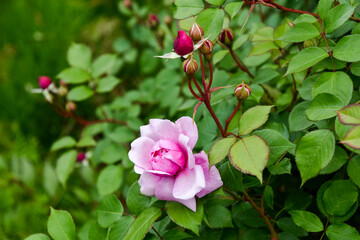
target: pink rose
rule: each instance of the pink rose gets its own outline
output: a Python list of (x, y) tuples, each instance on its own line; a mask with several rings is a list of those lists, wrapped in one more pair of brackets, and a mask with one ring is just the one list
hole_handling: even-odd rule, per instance
[(42, 87), (40, 88), (44, 90), (48, 88), (52, 82), (50, 78), (46, 76), (41, 76), (38, 78), (39, 86)]
[(192, 39), (183, 31), (178, 31), (178, 36), (175, 38), (173, 46), (175, 52), (180, 55), (182, 56), (186, 55), (190, 53), (194, 50), (194, 47)]
[(205, 152), (195, 154), (191, 153), (198, 139), (198, 133), (196, 125), (190, 117), (182, 117), (174, 123), (168, 120), (154, 119), (150, 119), (150, 124), (140, 127), (141, 136), (131, 143), (131, 149), (129, 152), (129, 158), (135, 164), (134, 169), (136, 173), (141, 174), (139, 181), (141, 187), (141, 191), (144, 195), (151, 196), (155, 195), (160, 200), (176, 201), (183, 204), (192, 210), (196, 212), (196, 203), (195, 196), (202, 197), (223, 185), (218, 171), (214, 165), (209, 170), (209, 165), (208, 158)]

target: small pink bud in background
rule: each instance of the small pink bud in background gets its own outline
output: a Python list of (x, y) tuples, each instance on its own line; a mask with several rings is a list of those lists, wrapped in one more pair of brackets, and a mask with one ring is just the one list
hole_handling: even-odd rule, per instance
[(169, 27), (171, 27), (172, 19), (169, 15), (166, 15), (164, 19), (165, 24)]
[(183, 69), (187, 76), (191, 77), (195, 74), (198, 69), (198, 64), (195, 59), (194, 59), (193, 56), (190, 57), (183, 62)]
[(60, 79), (60, 85), (65, 86), (67, 86), (67, 84), (64, 80)]
[(38, 78), (39, 86), (42, 87), (40, 88), (44, 90), (48, 88), (52, 82), (50, 78), (46, 76), (41, 76)]
[(251, 94), (251, 90), (249, 86), (247, 84), (243, 83), (239, 85), (235, 88), (235, 94), (238, 100), (240, 101), (244, 100), (250, 96)]
[(189, 35), (195, 43), (201, 40), (204, 35), (204, 31), (203, 30), (198, 24), (194, 22), (194, 23), (190, 29), (189, 34)]
[(151, 29), (156, 29), (159, 25), (159, 21), (158, 17), (154, 14), (149, 14), (148, 18), (148, 22)]
[(76, 159), (77, 162), (81, 162), (85, 160), (86, 156), (87, 155), (83, 152), (79, 152)]
[(66, 103), (66, 107), (65, 107), (67, 111), (72, 112), (74, 112), (75, 111), (77, 107), (75, 103), (70, 101)]
[(178, 54), (182, 56), (186, 55), (192, 52), (194, 48), (192, 39), (183, 31), (178, 31), (178, 35), (174, 41), (174, 46), (173, 44), (174, 51)]
[(129, 8), (131, 8), (132, 4), (132, 1), (130, 0), (124, 0), (123, 3), (124, 7)]
[(223, 29), (219, 37), (220, 42), (227, 46), (227, 47), (231, 48), (232, 46), (232, 44), (234, 40), (234, 34), (232, 30), (228, 28), (224, 28), (226, 29)]

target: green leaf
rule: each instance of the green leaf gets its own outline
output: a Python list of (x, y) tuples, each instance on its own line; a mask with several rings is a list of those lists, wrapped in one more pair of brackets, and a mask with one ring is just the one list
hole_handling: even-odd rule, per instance
[(116, 221), (121, 218), (122, 214), (124, 210), (122, 205), (121, 203), (116, 196), (112, 194), (112, 195), (105, 196), (101, 201), (97, 209), (98, 222), (101, 227), (106, 228), (110, 226)]
[(85, 45), (84, 44), (80, 44), (72, 43), (67, 53), (67, 59), (69, 63), (72, 67), (77, 67), (81, 68), (85, 70), (90, 66), (91, 58), (91, 49)]
[(47, 235), (40, 233), (36, 233), (38, 234), (33, 234), (30, 236), (24, 239), (25, 240), (50, 240), (50, 239)]
[(92, 136), (84, 136), (77, 142), (76, 147), (92, 147), (96, 145), (96, 142)]
[(302, 42), (306, 40), (314, 38), (320, 35), (320, 33), (318, 29), (311, 23), (305, 22), (300, 23), (296, 24), (285, 33), (280, 39), (280, 40), (288, 42)]
[(313, 86), (317, 80), (320, 76), (321, 75), (316, 74), (308, 77), (304, 80), (299, 88), (298, 87), (299, 95), (305, 100), (312, 100), (312, 90)]
[(281, 155), (287, 151), (291, 148), (294, 148), (296, 145), (287, 140), (282, 134), (277, 131), (270, 129), (262, 129), (264, 130), (259, 130), (253, 133), (264, 139), (268, 145), (270, 150), (270, 154), (269, 158), (268, 165), (272, 165), (277, 162)]
[(287, 75), (304, 70), (312, 66), (321, 61), (329, 56), (327, 52), (321, 48), (317, 47), (310, 47), (304, 49), (292, 58), (289, 64), (288, 69), (285, 75)]
[(135, 139), (135, 136), (134, 132), (127, 127), (123, 126), (120, 126), (116, 128), (110, 133), (109, 134), (109, 138), (115, 142), (118, 143), (126, 143), (130, 142)]
[(337, 112), (337, 113), (339, 120), (342, 124), (349, 125), (355, 125), (360, 124), (360, 104), (351, 104), (353, 105), (349, 105), (338, 111)]
[(96, 78), (97, 77), (102, 76), (100, 75), (105, 74), (109, 75), (113, 74), (117, 66), (117, 56), (114, 54), (105, 54), (100, 56), (92, 63), (91, 68), (91, 70), (92, 76)]
[(224, 138), (217, 141), (212, 147), (209, 152), (209, 162), (210, 166), (220, 162), (228, 155), (230, 147), (236, 142), (236, 138), (230, 137), (228, 138)]
[(54, 208), (50, 208), (51, 210), (50, 216), (49, 216), (47, 224), (48, 231), (51, 237), (55, 240), (75, 240), (76, 238), (75, 225), (71, 216), (67, 211), (52, 209)]
[(219, 7), (226, 1), (224, 0), (204, 0), (207, 2), (215, 6)]
[(154, 223), (161, 215), (162, 213), (161, 209), (153, 207), (150, 207), (143, 211), (135, 220), (130, 227), (125, 237), (124, 236), (124, 240), (128, 240), (143, 239)]
[(224, 9), (225, 9), (225, 10), (229, 15), (232, 20), (240, 10), (243, 5), (243, 2), (232, 2), (227, 4), (226, 5)]
[(70, 68), (67, 68), (59, 73), (56, 77), (62, 80), (66, 83), (71, 84), (77, 84), (86, 82), (91, 79), (91, 77), (88, 72), (80, 68), (74, 67)]
[(221, 175), (221, 178), (225, 187), (226, 187), (233, 191), (243, 191), (242, 180), (242, 173), (233, 167), (230, 162), (227, 161), (218, 168)]
[(334, 95), (326, 93), (324, 93), (316, 96), (311, 103), (310, 107), (306, 110), (306, 115), (309, 120), (314, 121), (318, 121), (330, 118), (336, 116), (336, 111), (342, 108), (344, 105), (340, 99)]
[(219, 205), (212, 205), (210, 206), (205, 206), (204, 210), (206, 218), (210, 224), (212, 228), (221, 228), (234, 227), (232, 223), (232, 218), (231, 213), (226, 207)]
[(226, 50), (219, 50), (221, 51), (217, 51), (213, 56), (213, 64), (215, 65), (221, 61), (227, 54), (230, 51)]
[(134, 219), (132, 216), (123, 216), (111, 226), (111, 227), (108, 234), (108, 240), (115, 240), (124, 239), (124, 237), (132, 223), (133, 223)]
[(272, 175), (290, 174), (291, 174), (291, 170), (292, 166), (289, 158), (284, 158), (278, 163), (274, 165), (270, 166), (268, 166), (268, 169)]
[(202, 0), (175, 0), (174, 5), (175, 3), (175, 7), (174, 18), (177, 19), (181, 19), (196, 15), (202, 11), (204, 7), (204, 4)]
[(357, 35), (351, 35), (345, 36), (338, 41), (333, 51), (333, 55), (336, 59), (348, 62), (355, 62), (360, 61), (360, 49), (357, 47), (355, 47), (360, 45), (360, 34), (355, 34)]
[(256, 135), (247, 136), (241, 139), (230, 148), (229, 158), (233, 166), (242, 172), (246, 174), (250, 174), (256, 176), (262, 184), (262, 172), (266, 165), (268, 161), (269, 157), (269, 147), (264, 140), (260, 137)]
[(151, 198), (142, 194), (140, 191), (140, 186), (136, 180), (130, 187), (127, 193), (126, 202), (127, 206), (131, 212), (137, 215), (138, 215), (144, 210), (149, 207), (151, 200)]
[(319, 22), (316, 20), (318, 19), (313, 16), (309, 14), (302, 14), (294, 20), (294, 23), (295, 25), (301, 23), (314, 23)]
[(314, 177), (318, 175), (322, 168), (324, 168), (330, 162), (333, 157), (335, 149), (335, 138), (332, 132), (328, 130), (316, 130), (307, 134), (301, 138), (299, 142), (296, 150), (295, 159), (297, 166), (300, 172), (302, 181), (302, 185), (309, 179)]
[(62, 154), (59, 158), (56, 163), (56, 174), (60, 183), (65, 187), (66, 186), (66, 182), (68, 178), (74, 167), (77, 155), (77, 153), (75, 150), (71, 150)]
[(326, 234), (329, 239), (330, 240), (360, 240), (360, 237), (359, 233), (355, 228), (344, 223), (340, 223), (336, 224), (333, 224), (329, 226), (326, 230)]
[(178, 225), (187, 229), (189, 229), (195, 233), (195, 234), (199, 235), (199, 228), (201, 224), (203, 217), (204, 212), (202, 204), (197, 203), (197, 209), (195, 213), (182, 204), (181, 204), (177, 202), (169, 201), (167, 202), (166, 203), (165, 208), (171, 220), (177, 224)]
[[(239, 37), (235, 38), (234, 42), (233, 43), (232, 50), (235, 50), (239, 48), (248, 40), (249, 36), (246, 34), (241, 34)], [(223, 51), (222, 49), (221, 51)]]
[(320, 171), (320, 174), (329, 174), (334, 172), (338, 170), (347, 162), (348, 158), (348, 156), (345, 150), (342, 148), (338, 146), (336, 146), (334, 155), (332, 159), (327, 166)]
[(56, 193), (56, 192), (58, 185), (58, 181), (55, 170), (52, 166), (50, 162), (45, 161), (44, 163), (43, 174), (43, 185), (48, 194), (53, 198)]
[(116, 165), (109, 165), (101, 171), (97, 180), (96, 186), (100, 196), (104, 196), (108, 194), (112, 193), (118, 189), (121, 185), (123, 180), (123, 169), (120, 165), (114, 166)]
[(293, 210), (289, 212), (296, 225), (297, 225), (309, 232), (319, 232), (323, 230), (323, 225), (320, 219), (314, 214), (310, 212), (301, 210)]
[(311, 102), (309, 101), (305, 101), (296, 105), (293, 109), (289, 115), (289, 128), (290, 132), (301, 131), (313, 125), (314, 123), (310, 121), (306, 118), (305, 112), (309, 107), (311, 104)]
[(223, 9), (211, 8), (209, 8), (200, 13), (200, 14), (196, 20), (197, 23), (203, 28), (204, 32), (204, 36), (209, 37), (210, 40), (213, 41), (217, 38), (220, 33), (222, 29), (225, 13)]
[(358, 197), (358, 193), (357, 189), (354, 185), (350, 180), (334, 180), (331, 184), (325, 191), (323, 197), (324, 208), (329, 215), (340, 216), (345, 215), (351, 208), (356, 202)]
[[(360, 76), (360, 62), (356, 62), (351, 65), (351, 69), (350, 69), (352, 74), (356, 76)], [(358, 25), (359, 27), (360, 25), (360, 24)]]
[(189, 234), (179, 229), (174, 228), (167, 231), (164, 236), (164, 239), (169, 240), (180, 240), (185, 239), (192, 238), (192, 235)]
[(249, 134), (254, 130), (260, 127), (267, 121), (270, 111), (273, 106), (262, 106), (258, 105), (247, 110), (241, 117), (239, 121), (239, 135), (245, 135)]
[(278, 49), (274, 42), (267, 41), (269, 42), (261, 42), (253, 46), (249, 54), (249, 56), (252, 56), (261, 55), (275, 49)]
[(111, 142), (105, 146), (104, 147), (101, 152), (99, 157), (101, 161), (105, 163), (110, 164), (114, 163), (122, 159), (124, 159), (124, 155), (126, 158), (127, 153), (124, 147), (120, 145), (120, 146), (112, 142)]
[(270, 185), (266, 185), (265, 189), (264, 190), (264, 199), (266, 204), (272, 209), (274, 208), (274, 193), (272, 187)]
[(360, 168), (360, 156), (358, 155), (350, 160), (348, 165), (347, 167), (347, 171), (348, 175), (353, 182), (359, 187), (360, 187), (360, 174), (359, 176)]
[(63, 137), (54, 142), (51, 147), (51, 151), (56, 151), (60, 149), (66, 148), (70, 148), (75, 146), (76, 142), (75, 139), (69, 136), (64, 136), (66, 137)]
[(273, 41), (274, 39), (274, 29), (271, 27), (265, 27), (258, 29), (254, 34), (251, 40), (255, 42), (260, 41)]
[(320, 76), (313, 86), (312, 93), (314, 99), (317, 95), (324, 93), (328, 93), (334, 95), (340, 99), (344, 105), (346, 105), (350, 102), (352, 95), (353, 87), (353, 83), (351, 79), (346, 73), (342, 72), (326, 72), (320, 75)]
[(90, 229), (88, 235), (88, 240), (106, 240), (107, 236), (107, 230), (103, 228), (95, 221), (91, 223)]
[(324, 18), (329, 10), (331, 9), (333, 2), (333, 0), (319, 0), (318, 7), (317, 5), (317, 10), (321, 19), (325, 19)]
[(68, 93), (67, 98), (67, 99), (71, 101), (82, 101), (87, 99), (92, 96), (94, 92), (88, 87), (84, 85), (83, 85), (72, 88)]
[(312, 196), (309, 194), (301, 190), (299, 190), (291, 192), (285, 200), (285, 204), (284, 209), (288, 210), (286, 211), (293, 210), (304, 210), (311, 204), (312, 200)]
[[(255, 78), (253, 82), (258, 84), (267, 82), (279, 76), (281, 74), (275, 70), (271, 68), (262, 68), (257, 71)], [(252, 84), (251, 88), (253, 86)]]
[(349, 130), (349, 131), (341, 141), (340, 143), (345, 144), (350, 147), (356, 149), (360, 149), (360, 126), (358, 125)]
[(334, 31), (346, 22), (352, 15), (355, 9), (355, 7), (351, 7), (351, 5), (346, 3), (345, 4), (341, 4), (333, 8), (326, 13), (323, 20), (325, 32), (327, 33), (331, 33)]
[[(308, 236), (308, 234), (304, 229), (300, 227), (295, 224), (292, 218), (288, 217), (284, 217), (276, 221), (276, 223), (282, 231), (287, 232), (285, 233), (290, 233), (296, 236), (297, 237), (304, 237)], [(285, 240), (292, 240), (292, 238), (288, 239), (285, 238)], [(298, 240), (298, 238), (294, 238), (294, 240)], [(278, 238), (281, 239), (283, 238)]]
[(111, 92), (115, 87), (117, 85), (121, 82), (121, 80), (111, 75), (110, 75), (100, 79), (99, 80), (96, 91), (99, 93)]

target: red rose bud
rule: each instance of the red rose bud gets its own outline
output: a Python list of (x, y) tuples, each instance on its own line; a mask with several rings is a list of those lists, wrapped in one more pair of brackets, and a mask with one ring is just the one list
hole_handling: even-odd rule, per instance
[(174, 46), (173, 44), (174, 51), (178, 54), (182, 56), (186, 55), (192, 52), (194, 48), (192, 39), (183, 31), (178, 31), (178, 35), (174, 41)]
[(212, 42), (213, 41), (207, 40), (202, 44), (202, 46), (200, 48), (200, 52), (204, 55), (211, 54), (213, 50), (213, 46), (214, 46)]
[(191, 28), (189, 32), (189, 34), (193, 41), (196, 42), (200, 41), (204, 35), (204, 32), (202, 28), (196, 23), (194, 23)]
[(251, 90), (249, 86), (247, 84), (243, 83), (239, 85), (235, 88), (235, 94), (238, 100), (240, 101), (244, 100), (250, 96), (251, 94)]
[(79, 152), (76, 159), (77, 162), (81, 162), (85, 160), (86, 156), (84, 152)]
[(149, 14), (148, 18), (148, 22), (151, 29), (155, 29), (157, 28), (159, 24), (159, 20), (157, 16), (154, 14)]
[(49, 87), (52, 82), (50, 78), (46, 76), (40, 76), (38, 79), (39, 85), (43, 90), (47, 89)]
[(221, 33), (219, 38), (220, 42), (227, 46), (227, 47), (231, 48), (232, 46), (232, 44), (234, 40), (234, 34), (232, 30), (228, 28), (225, 28)]
[(75, 103), (70, 101), (71, 102), (67, 102), (65, 107), (67, 111), (72, 112), (74, 112), (75, 111), (77, 107)]
[(194, 59), (193, 56), (190, 57), (183, 62), (183, 66), (184, 72), (185, 72), (187, 76), (193, 76), (198, 69), (198, 64), (195, 59)]

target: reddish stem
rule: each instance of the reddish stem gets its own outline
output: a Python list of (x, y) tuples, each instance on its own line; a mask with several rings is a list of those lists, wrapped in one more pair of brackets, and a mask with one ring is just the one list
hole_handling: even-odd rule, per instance
[(213, 70), (212, 63), (211, 62), (207, 63), (209, 64), (210, 78), (207, 90), (205, 91), (209, 92), (210, 89), (212, 84), (213, 78)]
[(243, 71), (247, 73), (253, 80), (254, 78), (253, 74), (247, 69), (247, 67), (243, 64), (242, 64), (241, 60), (239, 60), (232, 49), (229, 49), (229, 51), (234, 60), (239, 68)]
[(191, 79), (188, 79), (188, 85), (189, 89), (193, 95), (197, 100), (202, 101), (202, 98), (197, 95), (193, 89), (191, 83)]
[(199, 85), (194, 77), (192, 77), (192, 79), (195, 85), (201, 96), (205, 95), (204, 94), (204, 93)]
[(227, 130), (229, 124), (239, 109), (241, 105), (241, 101), (238, 101), (237, 105), (230, 116), (229, 117), (226, 121), (225, 126), (225, 132), (226, 134)]
[(202, 55), (199, 50), (199, 57), (201, 66), (202, 76), (202, 82), (204, 89), (205, 92), (207, 92), (207, 85), (205, 79), (206, 79), (205, 76), (204, 63), (203, 65)]
[(333, 72), (335, 72), (335, 66), (333, 58), (333, 55), (328, 44), (327, 38), (325, 37), (325, 33), (322, 21), (319, 17), (318, 22), (320, 23), (322, 32), (321, 31), (321, 36), (322, 36), (326, 44), (328, 51), (328, 53), (331, 59), (333, 67)]

